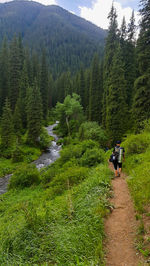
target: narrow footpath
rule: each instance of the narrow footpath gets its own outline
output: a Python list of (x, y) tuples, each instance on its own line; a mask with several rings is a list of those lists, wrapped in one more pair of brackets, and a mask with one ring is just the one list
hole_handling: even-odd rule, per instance
[[(133, 204), (129, 192), (127, 184), (125, 180), (127, 177), (123, 172), (120, 177), (115, 178), (112, 180), (112, 184), (114, 196), (111, 202), (115, 208), (106, 220), (105, 225), (105, 230), (107, 238), (106, 241), (106, 266), (133, 266), (144, 265), (140, 260), (138, 253), (135, 248), (135, 241), (137, 224), (135, 218), (135, 214)], [(112, 165), (110, 164), (111, 171), (113, 171)]]

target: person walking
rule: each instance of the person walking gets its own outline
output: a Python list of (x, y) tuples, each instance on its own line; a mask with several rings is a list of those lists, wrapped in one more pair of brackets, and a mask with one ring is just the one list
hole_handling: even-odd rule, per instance
[[(116, 141), (116, 144), (113, 151), (112, 156), (112, 160), (114, 167), (115, 173), (115, 177), (116, 177), (120, 176), (122, 169), (122, 161), (125, 161), (125, 152), (124, 148), (119, 145), (121, 145), (121, 141)], [(118, 171), (119, 168), (119, 173)]]

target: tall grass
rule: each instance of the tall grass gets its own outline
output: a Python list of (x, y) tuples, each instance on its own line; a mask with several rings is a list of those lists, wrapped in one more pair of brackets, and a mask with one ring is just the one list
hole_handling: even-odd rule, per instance
[(103, 217), (109, 213), (109, 204), (108, 199), (110, 188), (111, 173), (107, 166), (101, 165), (90, 170), (90, 174), (79, 184), (72, 187), (68, 184), (67, 188), (61, 196), (56, 196), (52, 199), (48, 198), (49, 189), (44, 189), (40, 186), (33, 188), (26, 188), (23, 190), (9, 192), (3, 196), (0, 205), (0, 257), (0, 264), (3, 265), (87, 265), (103, 265), (104, 259), (103, 247), (102, 243), (104, 236), (103, 221)]
[(129, 176), (127, 181), (134, 201), (135, 207), (137, 213), (136, 218), (140, 220), (140, 224), (139, 229), (137, 236), (138, 236), (138, 242), (137, 247), (146, 257), (150, 256), (150, 229), (145, 222), (150, 215), (150, 135), (149, 131), (146, 130), (140, 134), (136, 135), (129, 136), (126, 141), (122, 144), (125, 148), (126, 152), (125, 170)]

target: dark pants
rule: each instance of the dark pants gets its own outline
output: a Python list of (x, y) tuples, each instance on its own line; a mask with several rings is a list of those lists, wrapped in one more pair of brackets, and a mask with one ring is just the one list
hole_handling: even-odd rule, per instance
[(118, 161), (113, 161), (114, 169), (117, 170), (117, 167), (122, 168), (122, 163), (118, 163)]

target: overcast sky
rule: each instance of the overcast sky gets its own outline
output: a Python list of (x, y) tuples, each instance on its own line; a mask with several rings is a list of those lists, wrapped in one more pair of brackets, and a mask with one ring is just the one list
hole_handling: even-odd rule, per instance
[[(82, 17), (105, 29), (108, 28), (108, 21), (107, 16), (109, 12), (112, 5), (112, 0), (36, 0), (36, 2), (39, 2), (45, 5), (49, 5), (54, 4), (58, 5), (77, 15)], [(125, 18), (128, 23), (132, 13), (132, 9), (136, 10), (135, 11), (136, 23), (138, 23), (139, 18), (138, 14), (139, 4), (139, 0), (114, 0), (114, 6), (116, 7), (118, 15), (118, 21), (120, 26), (123, 16), (127, 17)], [(0, 4), (6, 2), (6, 0), (0, 0)], [(9, 0), (7, 0), (8, 3)]]

